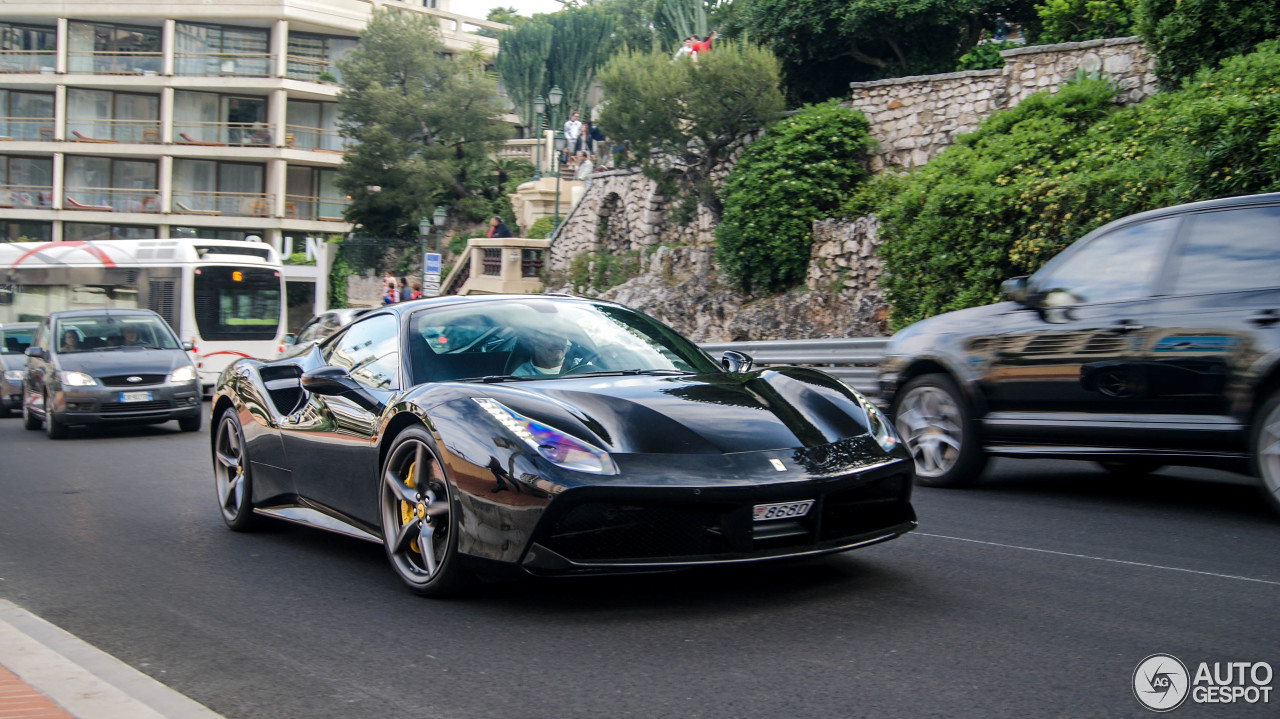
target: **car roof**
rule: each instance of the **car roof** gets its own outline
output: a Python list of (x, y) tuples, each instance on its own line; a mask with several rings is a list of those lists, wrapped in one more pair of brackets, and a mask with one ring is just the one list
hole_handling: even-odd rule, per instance
[(35, 322), (18, 322), (14, 323), (0, 323), (0, 332), (7, 330), (24, 330), (35, 329), (39, 324)]
[(84, 318), (97, 317), (135, 317), (146, 316), (159, 317), (159, 315), (151, 310), (139, 309), (107, 308), (109, 309), (75, 310), (68, 310), (51, 313), (47, 316), (52, 319)]

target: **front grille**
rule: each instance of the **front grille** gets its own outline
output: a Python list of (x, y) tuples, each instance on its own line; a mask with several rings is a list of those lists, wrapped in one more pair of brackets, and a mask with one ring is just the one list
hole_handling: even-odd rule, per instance
[(686, 507), (657, 504), (642, 504), (591, 502), (577, 505), (554, 524), (546, 541), (548, 548), (571, 560), (626, 559), (640, 559), (721, 553), (726, 550), (720, 533), (721, 512), (714, 508)]
[[(168, 375), (162, 374), (132, 374), (126, 375), (104, 377), (100, 379), (101, 383), (105, 386), (114, 387), (129, 387), (162, 384)], [(140, 377), (142, 381), (136, 382), (129, 382), (127, 377)]]
[(902, 523), (911, 519), (907, 504), (902, 499), (907, 478), (901, 475), (894, 475), (873, 481), (861, 486), (828, 495), (823, 502), (821, 529), (821, 540), (835, 540), (845, 537), (851, 537)]
[(171, 410), (172, 404), (170, 400), (155, 400), (146, 402), (110, 403), (103, 403), (100, 410), (103, 414), (118, 413), (130, 413)]

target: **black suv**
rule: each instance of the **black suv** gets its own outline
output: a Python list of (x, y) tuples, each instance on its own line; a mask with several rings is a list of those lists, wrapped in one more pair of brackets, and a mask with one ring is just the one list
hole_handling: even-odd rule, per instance
[(914, 324), (893, 335), (881, 368), (880, 386), (897, 428), (916, 458), (918, 481), (928, 486), (960, 486), (976, 481), (988, 456), (1089, 458), (1114, 471), (1147, 472), (1168, 464), (1212, 466), (1257, 474), (1272, 505), (1280, 508), (1280, 193), (1187, 204), (1143, 213), (1113, 222), (1080, 239), (1030, 277), (1005, 281), (1004, 302), (940, 315)]

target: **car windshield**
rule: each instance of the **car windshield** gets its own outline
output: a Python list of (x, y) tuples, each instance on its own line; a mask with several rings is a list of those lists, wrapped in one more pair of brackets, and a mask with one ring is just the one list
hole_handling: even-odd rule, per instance
[(74, 352), (107, 351), (121, 351), (133, 349), (179, 349), (180, 345), (166, 324), (160, 318), (148, 316), (109, 316), (105, 315), (59, 319), (55, 326), (54, 337), (57, 343), (57, 352), (62, 354)]
[(20, 329), (16, 328), (0, 329), (0, 354), (11, 354), (22, 355), (31, 343), (33, 330), (24, 328)]
[(719, 366), (693, 344), (671, 329), (643, 315), (621, 307), (577, 301), (541, 299), (519, 299), (507, 301), (488, 301), (419, 311), (409, 321), (409, 347), (414, 383), (475, 379), (500, 380), (543, 379), (594, 374), (670, 374), (718, 372)]

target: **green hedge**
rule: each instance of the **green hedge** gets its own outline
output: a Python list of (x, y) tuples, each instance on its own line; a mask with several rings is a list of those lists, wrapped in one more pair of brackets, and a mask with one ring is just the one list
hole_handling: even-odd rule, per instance
[(995, 113), (979, 127), (911, 176), (879, 178), (845, 205), (848, 216), (875, 213), (881, 221), (882, 288), (892, 307), (891, 322), (895, 328), (938, 313), (995, 301), (1002, 279), (1032, 272), (1078, 237), (1106, 223), (1133, 213), (1183, 202), (1280, 189), (1280, 42), (1267, 42), (1252, 54), (1230, 59), (1216, 72), (1203, 71), (1176, 91), (1159, 94), (1137, 105), (1116, 109), (1112, 104), (1113, 88), (1099, 79), (1082, 79), (1064, 86), (1056, 95), (1037, 94), (1011, 110)]
[(724, 209), (720, 224), (716, 227), (717, 261), (730, 278), (743, 290), (783, 291), (804, 279), (810, 255), (813, 220), (829, 217), (840, 206), (840, 200), (866, 178), (862, 162), (874, 143), (867, 134), (868, 122), (862, 114), (831, 102), (809, 106), (769, 127), (766, 135), (748, 146), (728, 176), (722, 193)]

